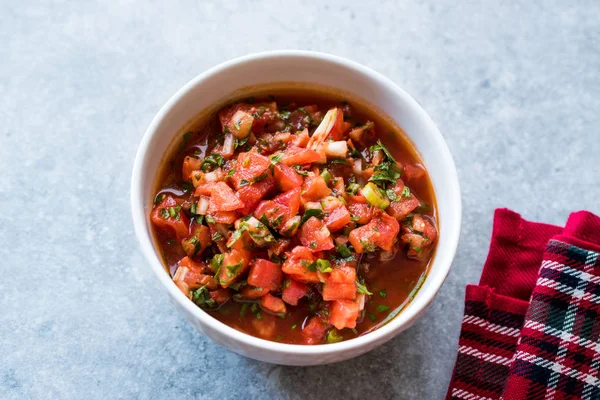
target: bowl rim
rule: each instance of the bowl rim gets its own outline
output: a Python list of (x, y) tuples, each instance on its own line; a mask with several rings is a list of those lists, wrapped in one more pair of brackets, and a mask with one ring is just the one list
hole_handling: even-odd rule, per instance
[[(240, 344), (272, 352), (299, 355), (322, 355), (342, 352), (389, 340), (410, 326), (412, 322), (421, 315), (436, 296), (448, 275), (459, 243), (462, 217), (462, 206), (458, 176), (454, 161), (446, 142), (434, 122), (416, 100), (391, 80), (378, 72), (351, 60), (325, 53), (301, 50), (276, 50), (250, 54), (232, 59), (217, 65), (196, 76), (177, 91), (159, 110), (144, 133), (136, 153), (131, 178), (131, 210), (135, 234), (146, 260), (166, 291), (191, 315), (202, 323), (210, 326), (218, 333), (234, 340)], [(201, 82), (211, 78), (232, 67), (252, 61), (289, 57), (303, 59), (317, 59), (366, 76), (371, 80), (377, 81), (387, 87), (410, 105), (410, 113), (419, 113), (427, 129), (439, 146), (441, 163), (447, 167), (453, 181), (450, 186), (451, 199), (456, 206), (458, 222), (455, 226), (445, 226), (450, 242), (450, 248), (436, 274), (429, 272), (425, 280), (430, 287), (427, 293), (422, 293), (411, 300), (412, 307), (407, 307), (384, 325), (362, 336), (337, 343), (313, 345), (287, 344), (259, 338), (237, 330), (216, 319), (191, 302), (173, 283), (169, 277), (153, 246), (152, 235), (146, 224), (143, 185), (143, 168), (149, 147), (159, 125), (171, 109), (177, 106), (178, 102)]]

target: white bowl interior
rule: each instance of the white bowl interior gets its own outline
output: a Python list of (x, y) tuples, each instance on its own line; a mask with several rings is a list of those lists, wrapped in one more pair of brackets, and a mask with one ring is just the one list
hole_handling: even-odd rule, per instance
[[(360, 354), (386, 341), (411, 324), (433, 299), (447, 275), (458, 244), (461, 220), (460, 192), (454, 163), (446, 145), (435, 125), (415, 100), (382, 75), (358, 64), (333, 56), (307, 52), (273, 52), (244, 57), (213, 68), (189, 83), (170, 99), (153, 120), (144, 137), (137, 155), (132, 180), (132, 209), (136, 233), (147, 259), (175, 302), (187, 313), (190, 320), (200, 319), (200, 323), (195, 325), (214, 339), (240, 353), (268, 361), (302, 365), (322, 362), (311, 362), (310, 355), (339, 353), (331, 359), (337, 361)], [(425, 282), (407, 307), (389, 323), (364, 336), (337, 344), (306, 346), (281, 344), (252, 337), (225, 326), (199, 309), (177, 290), (162, 265), (152, 239), (148, 214), (151, 208), (155, 178), (165, 153), (183, 127), (201, 111), (213, 107), (244, 87), (271, 84), (278, 82), (292, 82), (313, 84), (332, 87), (352, 94), (382, 111), (400, 126), (414, 144), (428, 171), (433, 185), (438, 206), (439, 239), (436, 254)], [(274, 356), (283, 352), (288, 358), (282, 360)], [(220, 334), (231, 337), (224, 341)], [(242, 343), (231, 344), (231, 340)], [(206, 328), (210, 324), (209, 333)]]

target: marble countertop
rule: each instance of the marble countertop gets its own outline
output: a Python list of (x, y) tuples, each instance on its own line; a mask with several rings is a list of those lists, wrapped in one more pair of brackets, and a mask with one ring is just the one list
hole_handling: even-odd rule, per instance
[[(276, 2), (212, 1), (151, 2), (132, 0), (120, 2), (0, 2), (0, 263), (4, 277), (0, 281), (0, 399), (100, 399), (265, 398), (304, 399), (331, 398), (442, 399), (454, 364), (466, 283), (477, 282), (488, 248), (494, 207), (508, 207), (522, 213), (525, 218), (563, 224), (571, 210), (587, 209), (599, 214), (600, 96), (600, 3), (592, 1), (500, 2), (468, 1), (381, 1), (375, 6), (352, 0)], [(195, 332), (172, 307), (145, 264), (134, 237), (129, 210), (129, 178), (137, 145), (154, 114), (179, 87), (207, 68), (240, 55), (272, 49), (305, 49), (322, 51), (353, 59), (385, 74), (414, 96), (436, 121), (455, 158), (461, 183), (464, 212), (461, 241), (451, 274), (431, 307), (413, 327), (370, 354), (339, 364), (309, 368), (282, 367), (247, 359), (221, 348)]]

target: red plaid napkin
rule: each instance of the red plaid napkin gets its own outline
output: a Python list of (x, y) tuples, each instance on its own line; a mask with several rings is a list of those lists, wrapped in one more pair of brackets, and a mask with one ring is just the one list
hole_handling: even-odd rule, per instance
[(512, 211), (501, 209), (496, 211), (490, 250), (479, 285), (468, 285), (466, 293), (465, 309), (456, 364), (446, 399), (600, 399), (600, 341), (600, 245), (600, 218), (586, 212), (573, 213), (564, 229), (551, 225), (528, 222)]

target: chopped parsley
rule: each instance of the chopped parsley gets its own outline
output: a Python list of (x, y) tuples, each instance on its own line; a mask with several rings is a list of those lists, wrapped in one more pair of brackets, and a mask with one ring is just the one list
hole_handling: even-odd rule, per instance
[(210, 297), (210, 294), (205, 285), (196, 290), (192, 292), (192, 301), (197, 305), (203, 308), (214, 308), (218, 305), (215, 300)]
[(383, 289), (379, 291), (379, 295), (383, 298), (386, 298), (387, 297), (387, 293), (385, 289)]
[(402, 191), (401, 196), (402, 194), (402, 197), (410, 198), (411, 197), (411, 193), (409, 187), (407, 186), (405, 186)]
[(308, 172), (303, 170), (301, 165), (293, 165), (292, 168), (294, 168), (296, 172), (297, 173), (302, 176), (308, 176)]
[(249, 307), (249, 303), (243, 303), (241, 307), (240, 313), (240, 317), (242, 317), (246, 314), (247, 310)]
[(160, 193), (155, 196), (154, 203), (156, 205), (162, 202), (166, 196), (164, 193)]
[(225, 161), (223, 157), (219, 154), (217, 153), (213, 153), (206, 157), (205, 157), (201, 165), (200, 169), (204, 172), (208, 172), (213, 170), (219, 167), (223, 166), (223, 165)]
[(369, 319), (373, 322), (375, 322), (377, 319), (376, 315), (372, 313), (369, 313), (368, 315)]
[(301, 220), (301, 224), (304, 224), (309, 218), (314, 216), (315, 217), (319, 219), (323, 219), (324, 215), (323, 210), (319, 209), (307, 209), (304, 214)]
[(219, 232), (215, 232), (212, 236), (212, 240), (214, 241), (218, 241), (223, 239), (223, 235)]
[(390, 307), (386, 305), (381, 304), (376, 307), (376, 309), (377, 311), (382, 313), (388, 310)]
[(281, 161), (283, 157), (283, 153), (279, 153), (277, 154), (276, 154), (269, 156), (269, 159), (272, 165), (275, 165)]
[(242, 260), (236, 264), (228, 266), (227, 267), (227, 276), (231, 278), (237, 276), (243, 265), (244, 261)]

